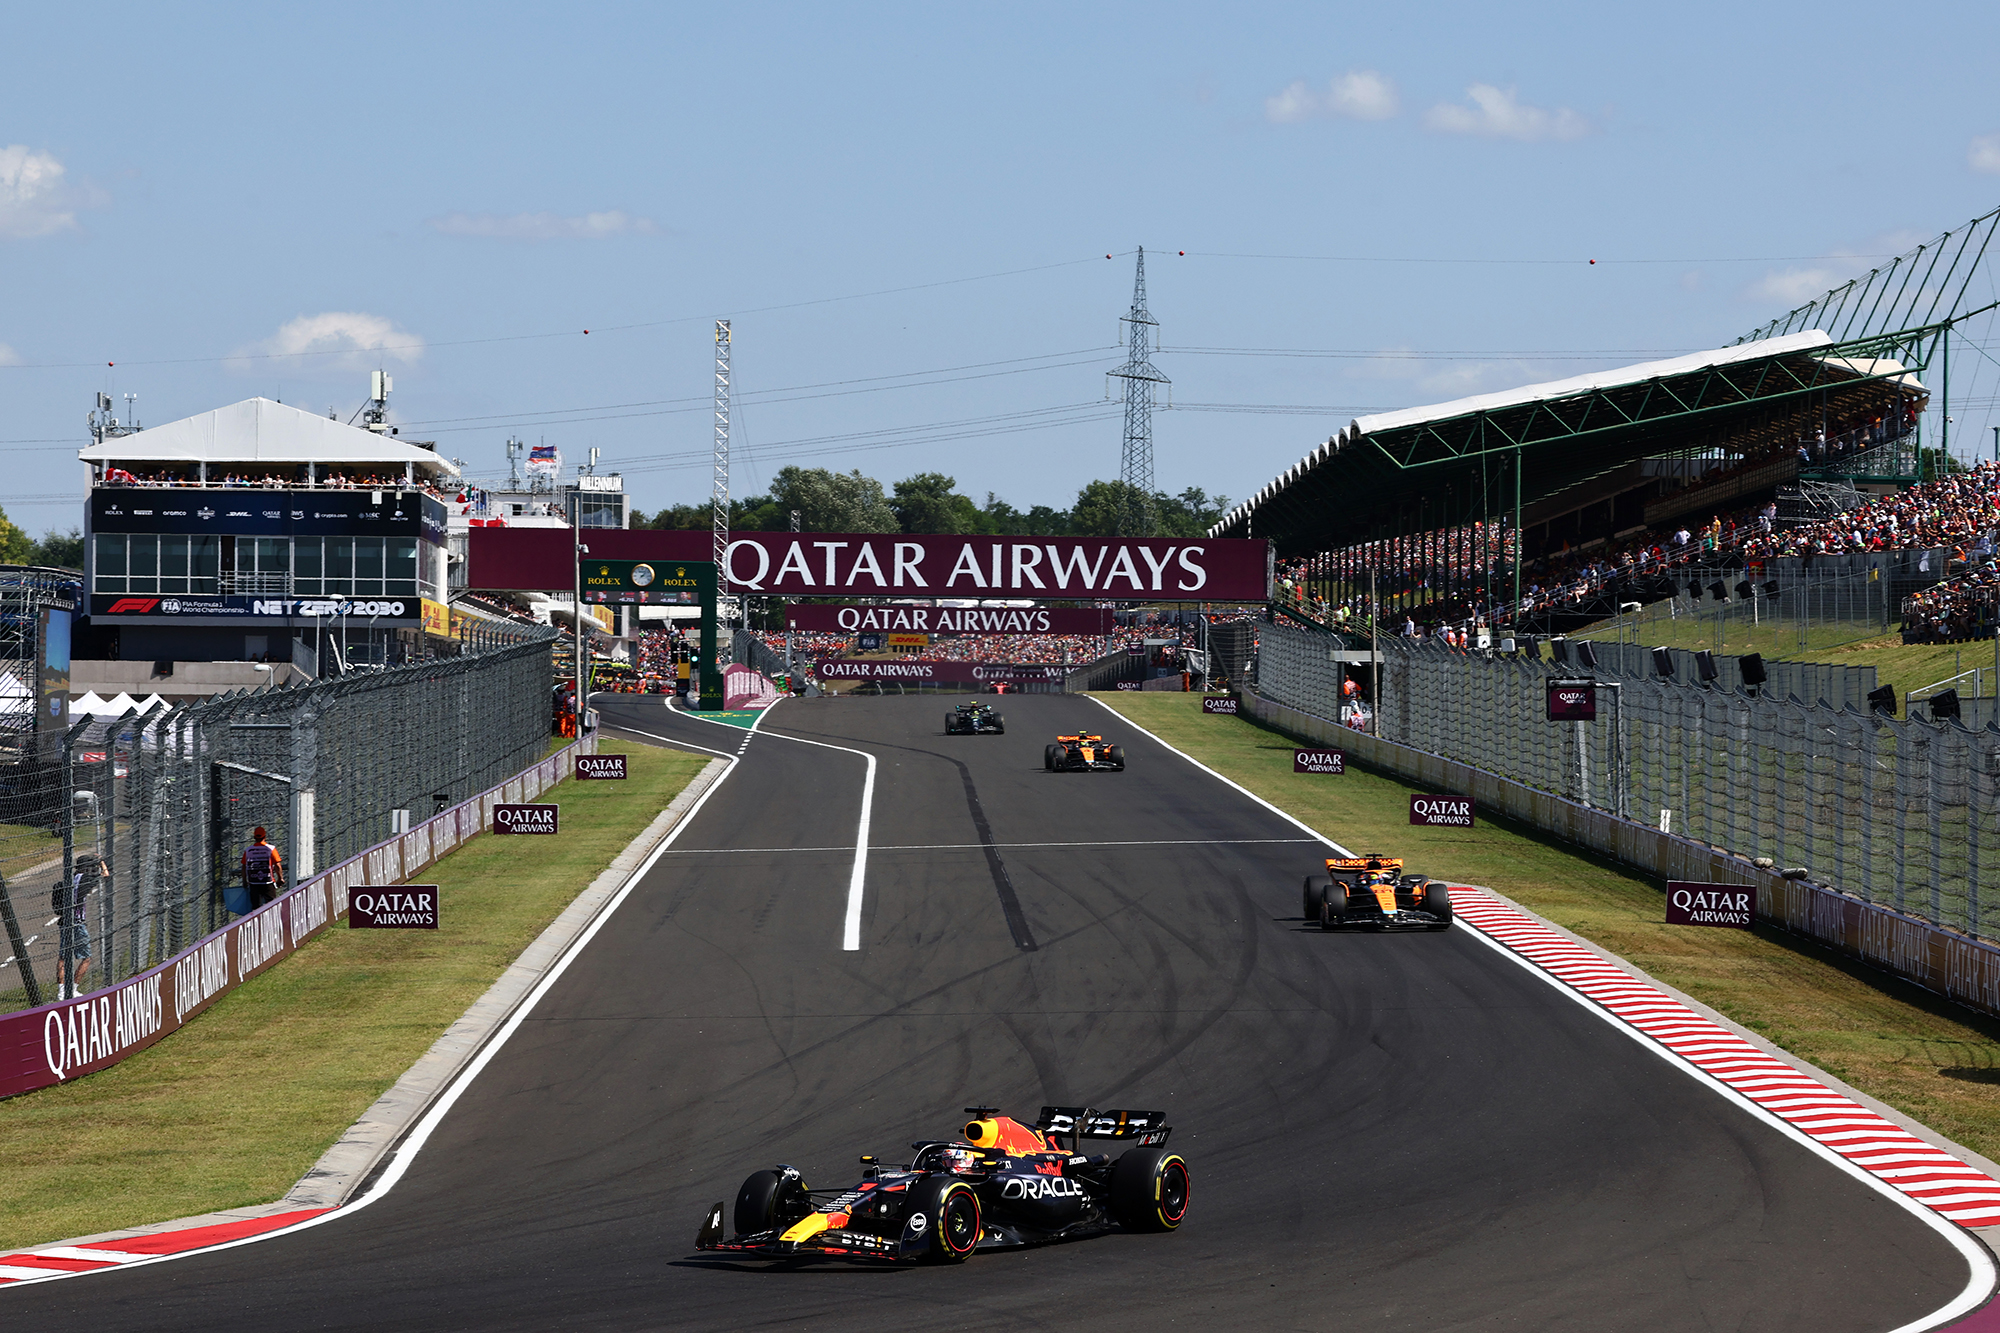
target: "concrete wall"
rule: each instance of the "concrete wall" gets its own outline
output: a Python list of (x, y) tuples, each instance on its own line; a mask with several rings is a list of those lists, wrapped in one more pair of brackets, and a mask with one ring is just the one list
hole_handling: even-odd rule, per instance
[(1440, 756), (1371, 736), (1248, 692), (1241, 699), (1244, 713), (1312, 745), (1343, 749), (1351, 763), (1440, 793), (1469, 796), (1486, 812), (1496, 812), (1664, 879), (1754, 886), (1758, 919), (1811, 939), (1985, 1013), (2000, 1016), (2000, 947), (1838, 892), (1826, 886), (1784, 878), (1726, 850), (1670, 834)]

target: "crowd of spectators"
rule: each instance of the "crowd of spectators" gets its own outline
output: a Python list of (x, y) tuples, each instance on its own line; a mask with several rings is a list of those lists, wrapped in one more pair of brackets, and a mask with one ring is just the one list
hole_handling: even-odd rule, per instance
[[(165, 470), (148, 473), (136, 473), (114, 466), (106, 466), (97, 481), (100, 486), (117, 487), (201, 489), (277, 489), (420, 490), (444, 502), (452, 502), (453, 497), (440, 490), (427, 479), (407, 480), (399, 474), (368, 474), (324, 473), (310, 479), (302, 471), (296, 474), (229, 472), (213, 473), (204, 480), (197, 474), (179, 474)], [(461, 493), (456, 499), (462, 503), (465, 498)]]
[[(1417, 635), (1450, 629), (1455, 637), (1477, 627), (1573, 609), (1601, 599), (1614, 584), (1638, 578), (1671, 578), (1687, 568), (1753, 568), (1775, 558), (1916, 551), (1944, 550), (1945, 567), (1928, 573), (1962, 573), (1991, 563), (2000, 532), (2000, 466), (1985, 461), (1969, 469), (1869, 500), (1842, 513), (1806, 523), (1780, 526), (1775, 502), (1767, 501), (1711, 516), (1705, 523), (1645, 531), (1583, 551), (1563, 547), (1524, 562), (1520, 604), (1513, 605), (1511, 591), (1476, 589), (1455, 598), (1425, 597), (1413, 609), (1386, 611), (1383, 630)], [(1332, 603), (1312, 584), (1308, 560), (1282, 564), (1279, 579), (1280, 600), (1332, 628), (1365, 628), (1369, 616), (1366, 595)], [(1929, 633), (1956, 632), (1983, 622), (1966, 609), (1992, 597), (1987, 584), (1972, 576), (1960, 580), (1964, 590), (1942, 592), (1912, 608)], [(1867, 423), (1825, 447), (1870, 448), (1874, 426)]]

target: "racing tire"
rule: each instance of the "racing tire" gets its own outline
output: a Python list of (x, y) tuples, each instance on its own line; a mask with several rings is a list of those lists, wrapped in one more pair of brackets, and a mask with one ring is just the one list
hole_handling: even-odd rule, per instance
[(1163, 1147), (1140, 1147), (1124, 1153), (1113, 1165), (1109, 1193), (1110, 1210), (1115, 1220), (1128, 1230), (1143, 1232), (1167, 1232), (1178, 1228), (1186, 1213), (1191, 1193), (1188, 1166), (1180, 1155)]
[(1453, 915), (1448, 886), (1440, 882), (1430, 881), (1425, 888), (1422, 900), (1422, 909), (1440, 918), (1439, 923), (1426, 926), (1430, 930), (1445, 930), (1451, 926)]
[(1112, 770), (1122, 772), (1125, 768), (1125, 758), (1121, 749), (1114, 745), (1106, 747), (1105, 757)]
[(984, 1232), (982, 1213), (977, 1195), (969, 1183), (961, 1179), (931, 1177), (910, 1190), (911, 1216), (922, 1214), (926, 1219), (923, 1241), (923, 1262), (936, 1264), (960, 1264), (972, 1254)]
[(747, 1235), (787, 1227), (804, 1217), (811, 1209), (810, 1201), (801, 1182), (774, 1169), (752, 1173), (744, 1182), (735, 1202), (733, 1219), (737, 1235)]
[(956, 723), (956, 719), (952, 714), (947, 714), (945, 725), (945, 732), (947, 735), (956, 734), (957, 728)]
[(1325, 893), (1331, 882), (1328, 877), (1321, 875), (1308, 875), (1303, 880), (1303, 916), (1306, 921), (1316, 923), (1320, 921), (1321, 907), (1324, 900)]
[(1057, 771), (1059, 759), (1061, 755), (1061, 747), (1053, 743), (1045, 747), (1045, 769), (1050, 772)]
[(996, 720), (994, 727), (994, 734), (1004, 734), (1005, 730), (1004, 721)]
[(1348, 905), (1348, 884), (1341, 880), (1329, 880), (1323, 894), (1318, 917), (1322, 930), (1334, 930), (1343, 924)]

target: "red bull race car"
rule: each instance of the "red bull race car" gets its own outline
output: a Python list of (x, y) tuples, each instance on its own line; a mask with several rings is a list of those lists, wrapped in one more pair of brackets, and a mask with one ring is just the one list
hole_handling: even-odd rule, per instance
[(1448, 886), (1421, 874), (1405, 872), (1403, 859), (1371, 854), (1358, 857), (1326, 858), (1325, 873), (1305, 876), (1303, 888), (1305, 918), (1329, 931), (1354, 924), (1388, 928), (1443, 930), (1451, 925), (1452, 910)]
[(1107, 743), (1098, 735), (1081, 733), (1074, 735), (1059, 735), (1054, 743), (1045, 747), (1045, 769), (1052, 772), (1081, 771), (1123, 771), (1125, 767), (1125, 754), (1119, 746)]
[[(733, 1208), (734, 1235), (725, 1235), (725, 1204), (714, 1204), (695, 1239), (697, 1250), (791, 1259), (820, 1257), (902, 1263), (959, 1263), (974, 1252), (1085, 1237), (1118, 1228), (1143, 1232), (1172, 1232), (1186, 1216), (1190, 1192), (1187, 1162), (1164, 1145), (1171, 1132), (1161, 1112), (1045, 1106), (1033, 1127), (998, 1114), (998, 1107), (971, 1107), (961, 1140), (914, 1142), (911, 1162), (894, 1166), (861, 1156), (862, 1179), (849, 1190), (810, 1190), (797, 1168), (783, 1165), (754, 1173), (743, 1182)], [(1080, 1151), (1084, 1140), (1125, 1141), (1134, 1145), (1115, 1158)]]

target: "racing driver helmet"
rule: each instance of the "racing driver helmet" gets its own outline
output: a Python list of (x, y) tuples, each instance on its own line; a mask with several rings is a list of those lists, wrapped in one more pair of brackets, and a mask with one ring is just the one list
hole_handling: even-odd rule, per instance
[(958, 1173), (968, 1173), (975, 1169), (978, 1155), (974, 1149), (960, 1144), (953, 1144), (945, 1147), (938, 1155), (938, 1169)]

